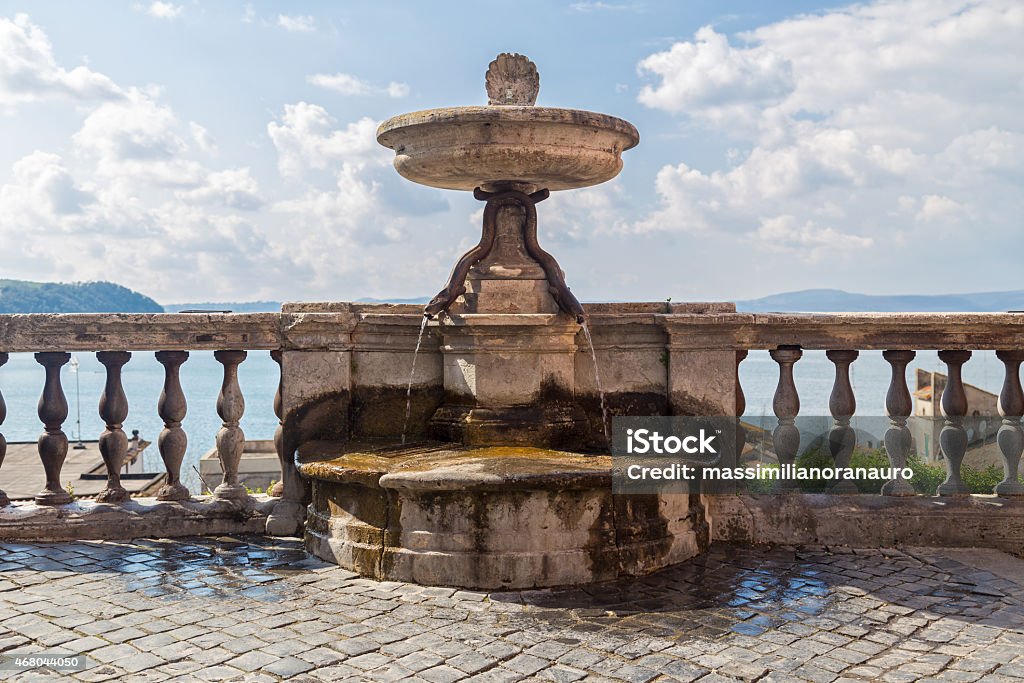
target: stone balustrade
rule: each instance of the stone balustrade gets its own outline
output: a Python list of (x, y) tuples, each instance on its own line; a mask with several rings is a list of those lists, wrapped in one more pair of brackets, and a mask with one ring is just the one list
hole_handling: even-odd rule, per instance
[[(691, 349), (737, 347), (737, 367), (749, 350), (766, 349), (778, 366), (778, 382), (772, 406), (779, 423), (773, 433), (774, 448), (780, 463), (793, 463), (800, 447), (800, 435), (794, 424), (801, 407), (793, 370), (805, 350), (824, 350), (835, 371), (829, 407), (834, 423), (826, 441), (836, 467), (848, 467), (856, 441), (850, 422), (856, 411), (856, 400), (850, 381), (850, 368), (862, 353), (880, 352), (892, 370), (885, 403), (890, 425), (884, 436), (885, 451), (893, 468), (904, 468), (912, 443), (907, 423), (913, 406), (905, 372), (919, 350), (935, 350), (946, 369), (947, 380), (941, 394), (942, 429), (938, 441), (947, 476), (934, 493), (940, 497), (964, 497), (970, 492), (962, 477), (963, 461), (969, 444), (964, 422), (970, 411), (961, 371), (975, 351), (994, 351), (1005, 371), (997, 409), (1002, 422), (996, 438), (1003, 460), (1005, 477), (991, 492), (1002, 497), (1021, 497), (1024, 490), (1018, 480), (1018, 466), (1024, 446), (1024, 431), (1021, 420), (1024, 404), (1019, 368), (1024, 360), (1024, 314), (845, 313), (841, 314), (762, 314), (672, 315), (666, 323), (673, 331), (673, 347)], [(881, 493), (888, 496), (907, 496), (915, 493), (905, 480), (886, 482)], [(852, 480), (840, 480), (829, 489), (833, 493), (856, 493)], [(738, 386), (737, 415), (743, 415), (742, 388)], [(779, 489), (792, 490), (793, 482), (780, 480)]]
[[(0, 368), (12, 353), (33, 353), (41, 368), (38, 416), (43, 428), (36, 447), (47, 482), (31, 503), (11, 503), (0, 490), (0, 505), (10, 517), (0, 521), (0, 538), (37, 538), (92, 537), (87, 527), (94, 526), (96, 537), (164, 533), (171, 535), (208, 532), (253, 531), (255, 523), (275, 536), (300, 533), (308, 491), (295, 469), (296, 436), (318, 436), (304, 429), (303, 402), (330, 394), (331, 375), (314, 368), (307, 374), (303, 357), (333, 358), (342, 347), (349, 354), (356, 323), (372, 329), (374, 316), (387, 314), (387, 329), (395, 329), (396, 321), (409, 324), (413, 336), (421, 318), (419, 306), (336, 304), (295, 313), (216, 314), (56, 314), (0, 315)], [(99, 415), (105, 427), (97, 440), (107, 475), (106, 485), (93, 502), (76, 501), (61, 483), (61, 471), (70, 446), (63, 428), (69, 412), (60, 370), (71, 360), (71, 352), (94, 352), (106, 375), (99, 401)], [(245, 411), (245, 399), (238, 381), (238, 369), (250, 353), (268, 352), (281, 370), (273, 406), (279, 422), (274, 439), (282, 475), (267, 496), (250, 496), (237, 477), (245, 439), (240, 423)], [(189, 407), (181, 381), (191, 351), (212, 351), (224, 372), (216, 404), (221, 426), (216, 435), (216, 449), (224, 477), (209, 497), (191, 495), (180, 479), (189, 437), (183, 426)], [(131, 498), (119, 480), (129, 452), (123, 425), (131, 409), (122, 384), (122, 373), (139, 364), (155, 360), (163, 367), (163, 382), (156, 409), (164, 425), (156, 444), (168, 475), (154, 499)], [(0, 392), (0, 465), (7, 448), (2, 431), (7, 406)], [(292, 394), (285, 396), (284, 371), (291, 363), (297, 376)], [(298, 415), (286, 429), (286, 411)], [(113, 514), (111, 506), (119, 507), (125, 514)], [(389, 338), (375, 344), (393, 344)], [(0, 390), (5, 381), (0, 369)], [(0, 486), (5, 478), (0, 466)]]
[[(59, 372), (73, 350), (94, 352), (107, 373), (98, 411), (105, 427), (99, 441), (109, 480), (97, 503), (105, 508), (133, 505), (117, 478), (127, 452), (123, 425), (130, 409), (122, 387), (121, 374), (141, 362), (160, 362), (164, 379), (157, 410), (164, 425), (157, 444), (169, 476), (156, 501), (179, 506), (198, 505), (179, 480), (188, 437), (182, 426), (189, 404), (180, 382), (191, 351), (212, 350), (224, 371), (217, 407), (222, 426), (215, 441), (225, 475), (211, 502), (223, 510), (255, 505), (236, 479), (244, 436), (238, 422), (246, 410), (236, 371), (248, 354), (269, 351), (281, 370), (274, 406), (280, 424), (274, 437), (283, 472), (273, 499), (257, 501), (270, 533), (291, 534), (298, 532), (309, 493), (294, 464), (301, 445), (320, 440), (399, 437), (410, 396), (409, 437), (422, 439), (445, 396), (445, 356), (453, 346), (444, 335), (459, 333), (468, 315), (428, 324), (410, 390), (410, 369), (422, 317), (419, 306), (335, 303), (285, 305), (281, 313), (237, 314), (93, 314), (0, 316), (0, 390), (8, 354), (31, 352), (41, 366), (38, 451), (47, 484), (35, 499), (35, 508), (63, 509), (70, 499), (59, 476), (69, 443), (63, 429), (68, 410)], [(878, 353), (891, 365), (891, 380), (884, 402), (890, 423), (883, 440), (892, 466), (901, 467), (911, 452), (908, 424), (912, 403), (905, 372), (919, 350), (938, 350), (948, 376), (941, 403), (944, 422), (939, 440), (948, 474), (932, 500), (970, 500), (960, 471), (966, 447), (965, 417), (971, 415), (960, 372), (975, 350), (995, 350), (1005, 374), (999, 405), (1001, 423), (996, 440), (1004, 458), (1005, 476), (992, 493), (1007, 502), (1024, 494), (1016, 475), (1024, 441), (1021, 418), (1024, 408), (1019, 369), (1024, 359), (1024, 314), (738, 314), (730, 304), (593, 304), (585, 306), (610, 415), (743, 414), (746, 409), (739, 371), (749, 351), (767, 350), (779, 369), (773, 407), (778, 423), (771, 438), (780, 462), (794, 462), (800, 451), (800, 390), (793, 374), (805, 351), (825, 351), (834, 371), (827, 450), (839, 467), (849, 463), (856, 441), (851, 424), (858, 407), (849, 376), (864, 355)], [(566, 380), (589, 422), (593, 448), (603, 447), (602, 418), (591, 353), (583, 334), (566, 335), (575, 376)], [(905, 480), (892, 480), (883, 487), (881, 501), (921, 500)], [(850, 482), (836, 482), (831, 494), (850, 492)], [(782, 480), (777, 488), (793, 492), (796, 483)], [(6, 410), (0, 394), (0, 432)], [(202, 522), (181, 527), (194, 533)], [(6, 446), (0, 433), (0, 456)]]
[[(63, 429), (69, 410), (61, 380), (61, 368), (71, 360), (70, 351), (94, 351), (105, 372), (105, 384), (99, 399), (99, 415), (106, 428), (98, 437), (99, 450), (107, 472), (106, 486), (96, 497), (96, 503), (129, 506), (131, 499), (119, 480), (128, 456), (129, 443), (122, 427), (131, 409), (122, 384), (122, 374), (131, 363), (147, 362), (150, 351), (163, 367), (164, 380), (156, 410), (165, 425), (156, 443), (167, 472), (166, 482), (157, 493), (156, 500), (192, 503), (189, 510), (201, 517), (208, 511), (181, 482), (181, 468), (189, 440), (182, 426), (188, 403), (179, 378), (191, 350), (211, 350), (223, 367), (223, 381), (216, 405), (224, 426), (217, 435), (217, 447), (224, 473), (224, 483), (213, 492), (213, 499), (235, 501), (241, 509), (271, 511), (277, 501), (252, 501), (238, 481), (238, 467), (245, 438), (239, 425), (245, 406), (237, 374), (238, 365), (245, 360), (247, 351), (268, 350), (278, 353), (281, 345), (279, 314), (176, 314), (154, 315), (124, 314), (84, 314), (80, 315), (0, 315), (0, 366), (11, 352), (32, 352), (44, 371), (37, 415), (44, 428), (38, 442), (38, 452), (46, 478), (45, 488), (34, 497), (35, 506), (64, 507), (74, 499), (61, 484), (61, 470), (68, 452), (68, 439)], [(295, 471), (291, 455), (279, 451), (283, 469)], [(216, 505), (210, 509), (222, 518), (226, 506)], [(5, 410), (0, 395), (0, 424)]]

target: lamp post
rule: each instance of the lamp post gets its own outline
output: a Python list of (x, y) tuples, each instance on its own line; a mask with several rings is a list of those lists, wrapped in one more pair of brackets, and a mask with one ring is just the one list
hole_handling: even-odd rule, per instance
[(77, 434), (77, 442), (73, 448), (77, 450), (81, 450), (87, 448), (83, 442), (81, 428), (80, 388), (79, 371), (79, 362), (76, 355), (72, 355), (69, 365), (70, 372), (75, 375), (76, 395), (76, 412)]

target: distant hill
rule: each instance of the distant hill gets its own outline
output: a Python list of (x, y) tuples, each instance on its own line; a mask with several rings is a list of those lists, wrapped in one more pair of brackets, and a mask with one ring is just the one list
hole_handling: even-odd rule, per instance
[[(169, 304), (164, 306), (164, 311), (170, 313), (186, 310), (227, 310), (237, 313), (264, 312), (280, 312), (283, 303), (279, 301), (256, 301), (252, 302), (215, 302), (193, 303)], [(354, 299), (356, 303), (425, 304), (430, 301), (430, 297), (419, 297), (417, 298), (395, 298), (387, 299), (365, 298)]]
[(110, 282), (46, 283), (4, 279), (0, 279), (0, 314), (29, 313), (100, 313), (104, 312), (153, 313), (163, 312), (163, 308), (151, 298), (122, 286)]
[(970, 312), (987, 312), (1024, 311), (1024, 290), (980, 293), (925, 295), (867, 295), (831, 289), (811, 289), (777, 294), (751, 300), (736, 302), (737, 310), (745, 312)]
[(250, 302), (213, 302), (168, 304), (163, 306), (163, 312), (174, 313), (186, 310), (205, 310), (228, 311), (236, 313), (275, 312), (281, 312), (281, 302), (275, 301), (254, 301)]

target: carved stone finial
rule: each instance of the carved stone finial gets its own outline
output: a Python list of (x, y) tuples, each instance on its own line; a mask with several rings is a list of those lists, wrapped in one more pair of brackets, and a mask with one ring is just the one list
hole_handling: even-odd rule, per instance
[(489, 105), (503, 105), (534, 106), (539, 90), (539, 74), (535, 64), (525, 56), (513, 53), (503, 53), (490, 63), (486, 76), (486, 87)]

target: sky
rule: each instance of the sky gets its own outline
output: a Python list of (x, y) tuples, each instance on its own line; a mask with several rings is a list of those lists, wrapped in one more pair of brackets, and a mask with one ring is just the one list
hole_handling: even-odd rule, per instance
[(400, 178), (391, 166), (392, 152), (375, 143), (375, 127), (390, 116), (418, 109), (486, 103), (483, 72), (498, 52), (521, 52), (534, 60), (542, 78), (538, 105), (587, 109), (626, 118), (640, 129), (641, 145), (625, 154), (621, 176), (599, 187), (555, 193), (539, 209), (541, 245), (556, 256), (580, 300), (734, 300), (806, 288), (836, 288), (874, 294), (994, 291), (1024, 288), (1024, 2), (921, 0), (862, 3), (572, 0), (422, 3), (115, 1), (100, 3), (0, 0), (0, 277), (43, 281), (112, 280), (160, 301), (342, 300), (431, 296), (440, 289), (457, 257), (478, 241), (481, 206), (469, 194), (421, 187)]

